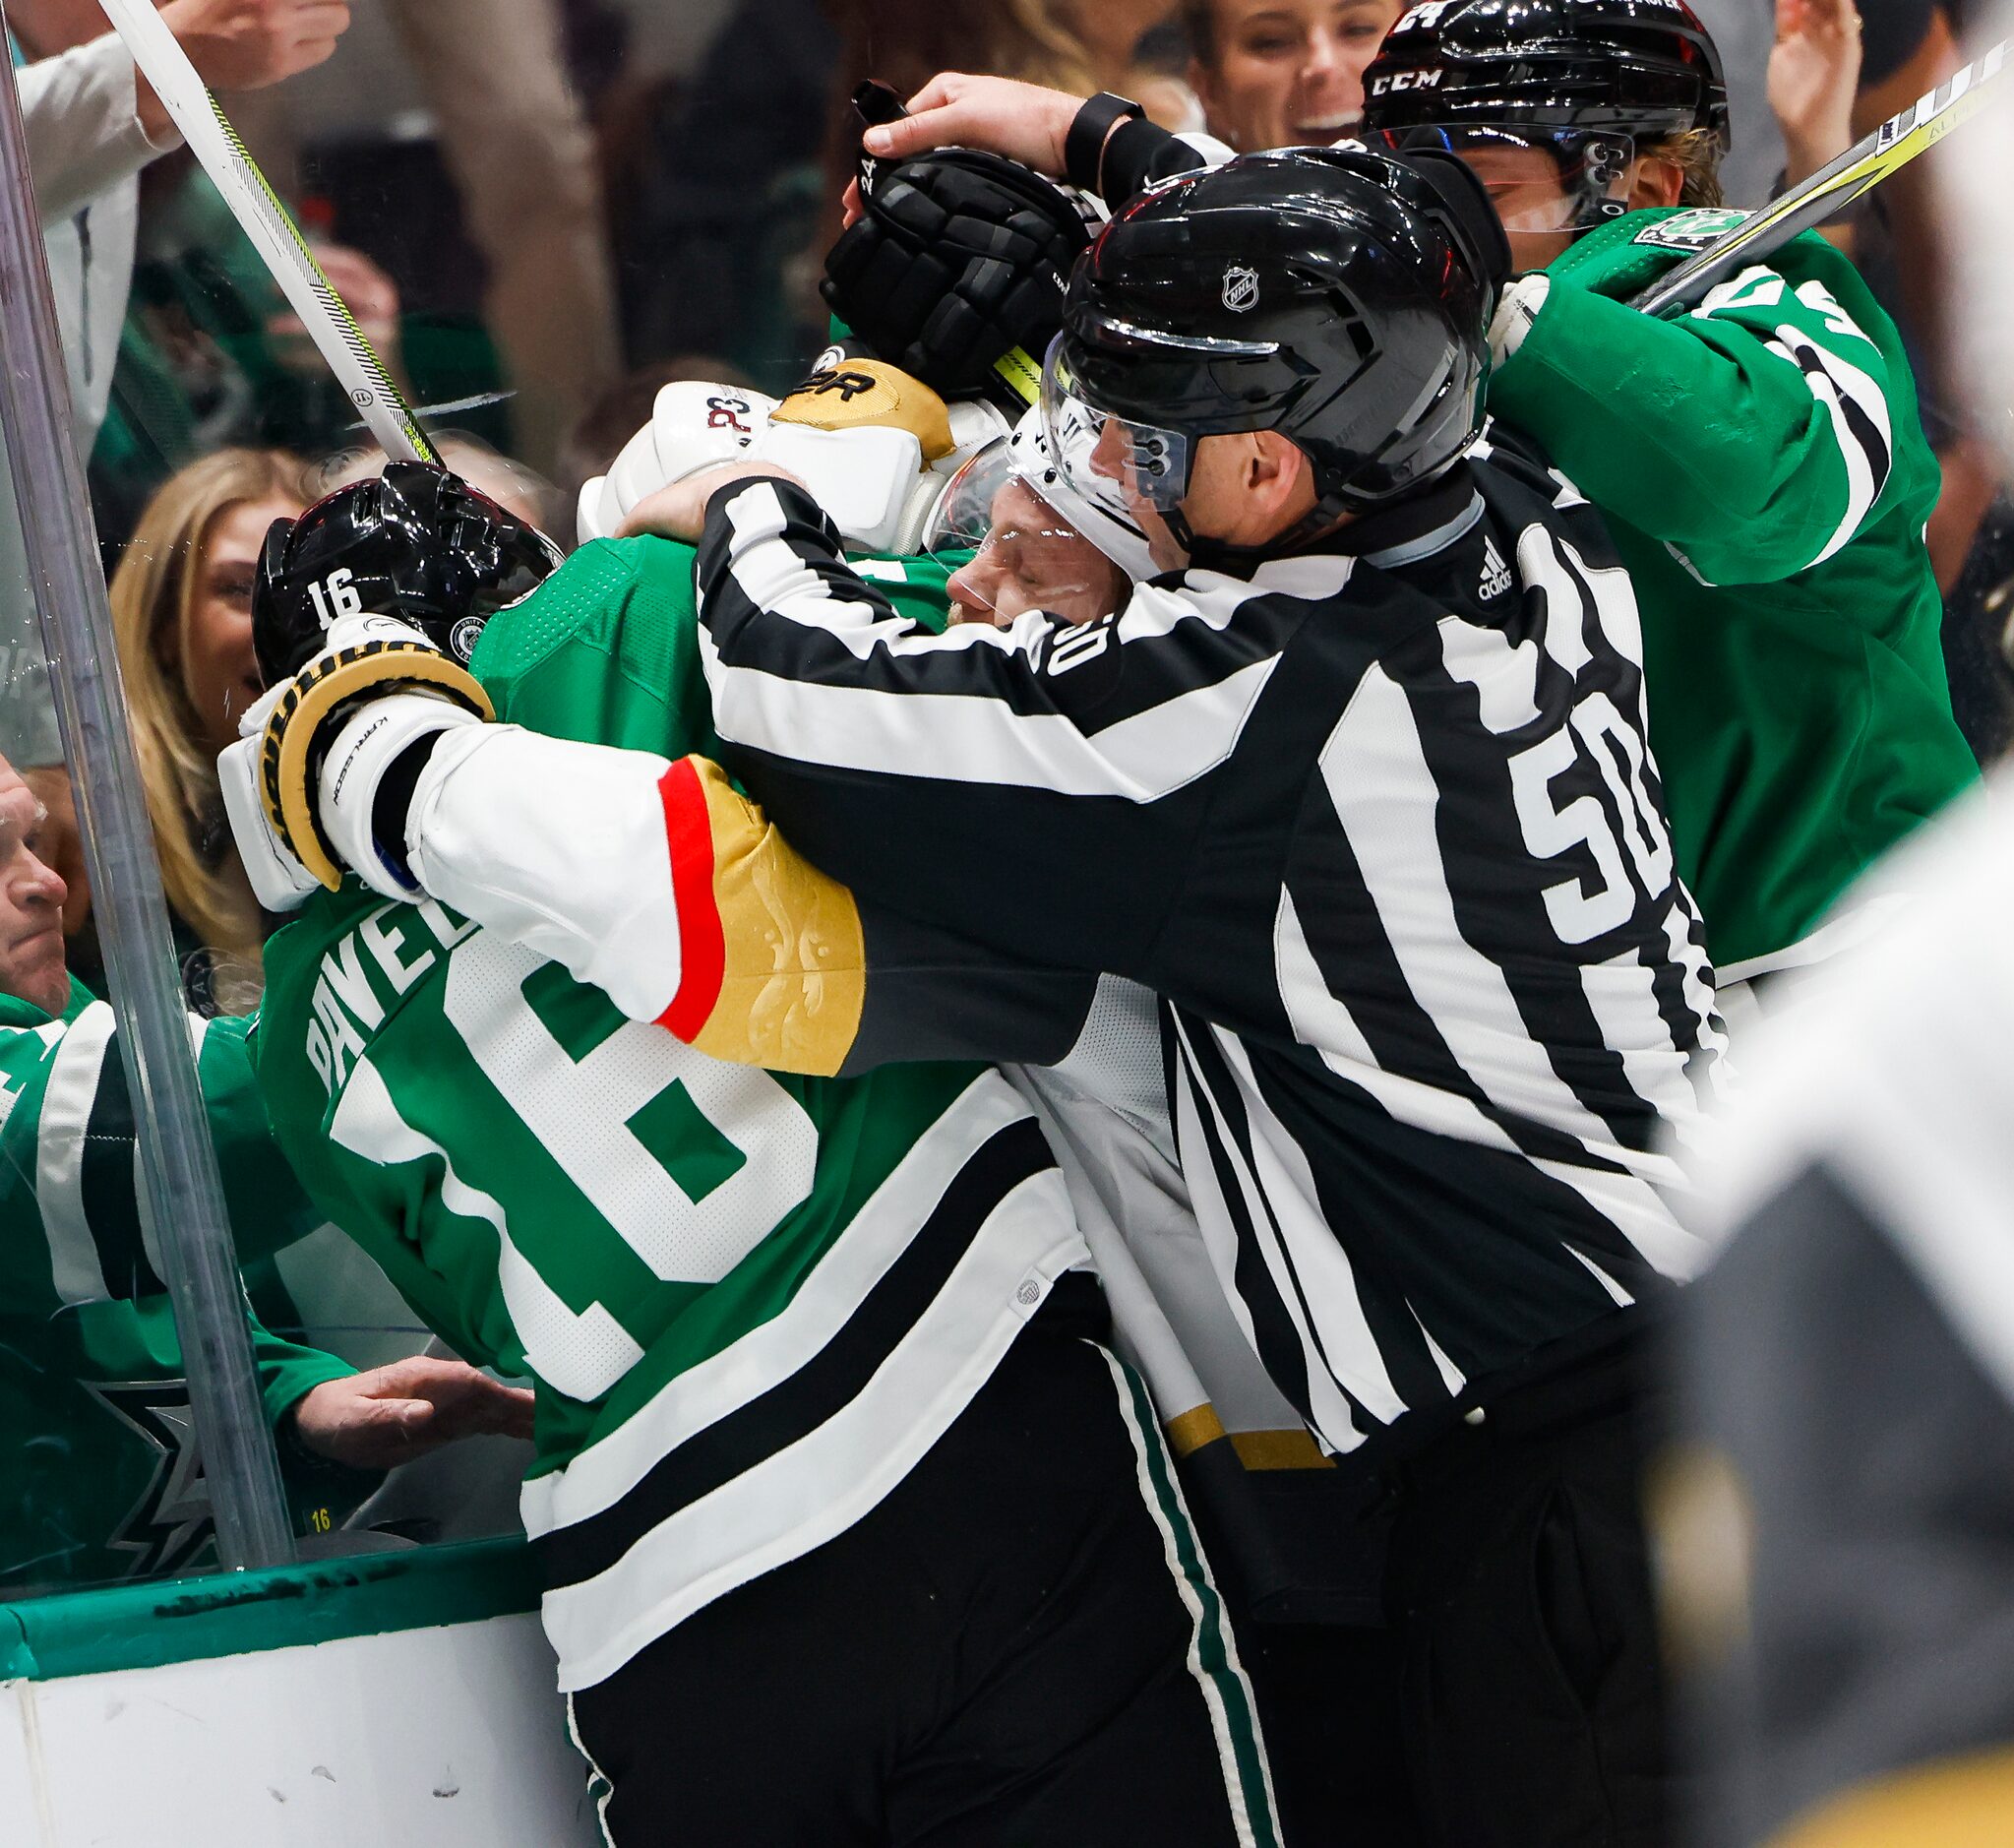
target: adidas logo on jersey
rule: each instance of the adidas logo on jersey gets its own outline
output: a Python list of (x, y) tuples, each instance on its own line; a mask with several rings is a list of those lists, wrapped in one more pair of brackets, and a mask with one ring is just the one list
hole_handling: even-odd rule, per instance
[(1485, 600), (1499, 596), (1511, 586), (1512, 576), (1492, 536), (1486, 534), (1485, 553), (1480, 583), (1480, 597)]

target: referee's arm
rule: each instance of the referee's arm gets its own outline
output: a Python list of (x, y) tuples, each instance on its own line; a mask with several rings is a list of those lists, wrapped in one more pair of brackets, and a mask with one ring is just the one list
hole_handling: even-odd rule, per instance
[(1006, 630), (964, 624), (939, 637), (907, 621), (842, 562), (839, 538), (811, 497), (789, 482), (759, 478), (726, 485), (710, 501), (697, 563), (702, 651), (724, 759), (797, 849), (863, 901), (1021, 956), (1149, 978), (1152, 945), (1181, 889), (1214, 787), (1280, 655), (1264, 630), (1203, 619), (1176, 589), (1142, 588), (1124, 612), (1072, 627), (1033, 612)]

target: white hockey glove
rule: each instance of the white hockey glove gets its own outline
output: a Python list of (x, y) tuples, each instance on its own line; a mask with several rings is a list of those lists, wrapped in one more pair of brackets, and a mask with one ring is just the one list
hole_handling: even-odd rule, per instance
[(777, 400), (759, 393), (699, 381), (676, 381), (661, 388), (654, 401), (652, 418), (627, 442), (605, 474), (583, 483), (576, 510), (580, 542), (613, 536), (630, 510), (650, 493), (707, 467), (748, 458), (757, 437), (766, 431)]
[(403, 900), (422, 890), (405, 865), (404, 813), (411, 794), (409, 771), (387, 777), (409, 750), (447, 731), (481, 724), (493, 716), (490, 702), (472, 676), (411, 626), (390, 617), (364, 616), (340, 620), (329, 630), (329, 647), (256, 704), (241, 720), (241, 739), (219, 757), (219, 774), (226, 811), (256, 894), (272, 909), (295, 908), (319, 885), (335, 891), (346, 869), (386, 896)]
[(1007, 421), (989, 405), (977, 402), (947, 406), (929, 388), (884, 362), (843, 360), (780, 401), (701, 382), (675, 382), (658, 393), (651, 422), (629, 440), (608, 472), (582, 486), (578, 515), (580, 540), (612, 536), (632, 508), (653, 491), (726, 461), (769, 461), (801, 477), (853, 550), (900, 556), (919, 550), (925, 525), (950, 475), (975, 448), (1006, 431)]
[(1545, 304), (1550, 291), (1551, 278), (1542, 272), (1524, 276), (1511, 282), (1502, 293), (1487, 333), (1494, 365), (1501, 366), (1514, 354)]

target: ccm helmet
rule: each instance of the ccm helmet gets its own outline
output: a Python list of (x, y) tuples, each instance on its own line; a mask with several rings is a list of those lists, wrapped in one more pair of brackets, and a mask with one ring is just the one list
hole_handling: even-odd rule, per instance
[(1408, 150), (1427, 144), (1458, 151), (1501, 145), (1543, 148), (1552, 155), (1565, 184), (1566, 202), (1555, 222), (1513, 222), (1513, 230), (1583, 229), (1627, 210), (1624, 181), (1638, 145), (1696, 130), (1709, 131), (1725, 151), (1729, 138), (1728, 98), (1721, 62), (1710, 35), (1684, 0), (1427, 0), (1400, 16), (1365, 75), (1364, 138), (1374, 146)]
[(435, 645), (465, 665), (489, 615), (526, 594), (561, 563), (561, 553), (540, 531), (439, 465), (394, 461), (377, 476), (346, 485), (318, 501), (295, 520), (274, 522), (264, 542), (252, 598), (254, 644), (262, 672), (270, 684), (294, 672), (322, 647), (325, 632), (338, 617), (366, 613), (397, 616), (425, 633)]
[(1432, 481), (1467, 452), (1480, 428), (1489, 320), (1509, 261), (1507, 242), (1480, 183), (1459, 161), (1441, 154), (1404, 159), (1350, 146), (1242, 155), (1217, 168), (1179, 176), (1143, 194), (1108, 224), (1072, 277), (1061, 332), (1046, 361), (1042, 404), (1050, 461), (1073, 492), (1130, 527), (1151, 507), (1186, 551), (1196, 549), (1180, 515), (1199, 438), (1270, 428), (1291, 439), (1312, 460), (1319, 504), (1287, 544), (1314, 534), (1345, 511), (1370, 510)]

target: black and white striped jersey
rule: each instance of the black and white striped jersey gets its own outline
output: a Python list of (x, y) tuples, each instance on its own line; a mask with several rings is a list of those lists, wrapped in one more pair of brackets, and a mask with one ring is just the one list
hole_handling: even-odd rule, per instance
[(811, 500), (786, 482), (739, 481), (714, 497), (699, 558), (702, 649), (726, 761), (801, 851), (855, 892), (867, 933), (868, 996), (848, 1066), (948, 1052), (1048, 1063), (1076, 1036), (1100, 971), (1145, 982), (1168, 1000), (1174, 1111), (1185, 1171), (1215, 1263), (1266, 1367), (1335, 1450), (1358, 1448), (1412, 1411), (1450, 1415), (1545, 1349), (1693, 1273), (1702, 1249), (1672, 1213), (1677, 1159), (1724, 1050), (1698, 915), (1676, 873), (1646, 723), (1635, 600), (1595, 512), (1522, 438), (1497, 432), (1435, 487), (1297, 556), (1157, 578), (1112, 617), (1068, 628), (1031, 613), (1004, 631), (969, 625), (936, 637), (904, 621), (840, 560), (838, 539)]

